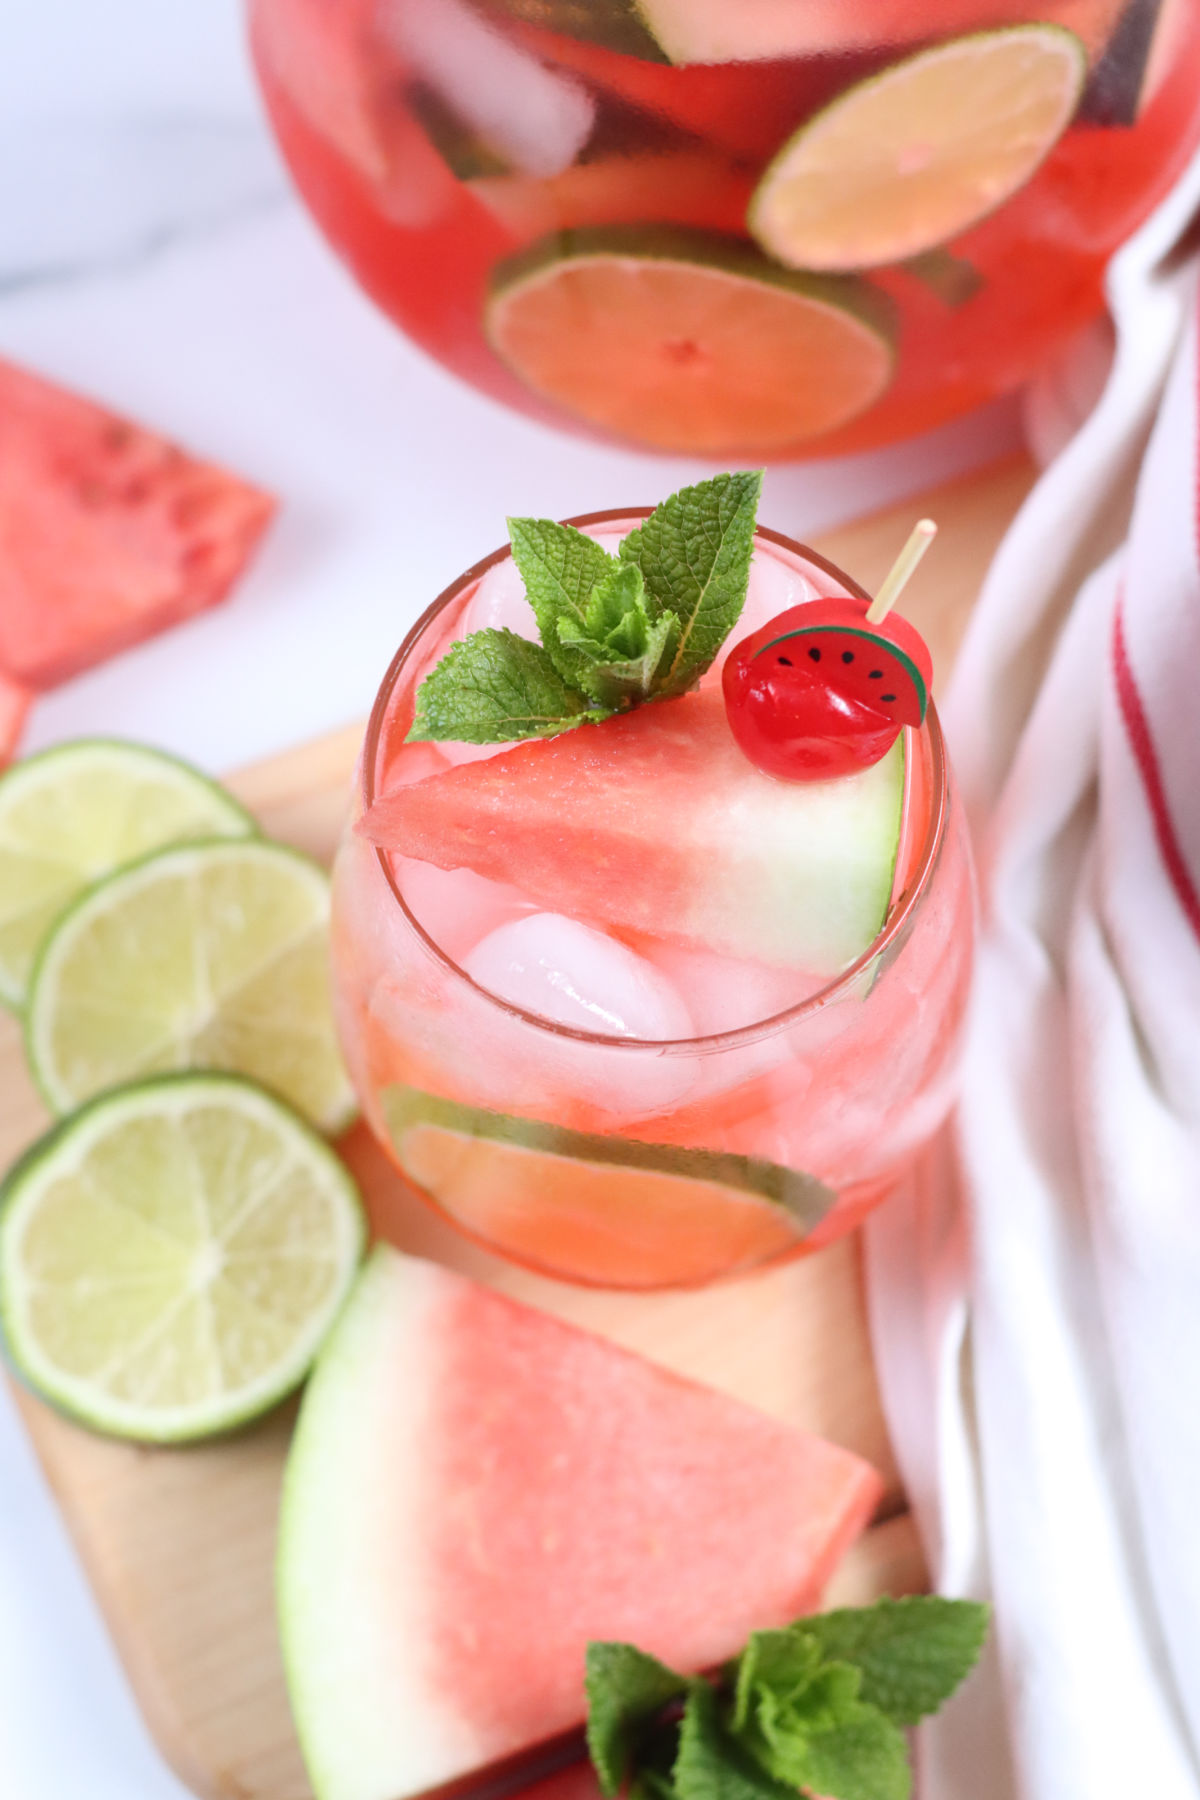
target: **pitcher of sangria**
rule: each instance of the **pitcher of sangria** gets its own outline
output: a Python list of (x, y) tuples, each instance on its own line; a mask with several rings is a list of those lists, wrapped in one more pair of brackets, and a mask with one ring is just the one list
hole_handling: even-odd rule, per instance
[(605, 440), (714, 458), (788, 459), (866, 449), (933, 427), (1016, 387), (1101, 307), (1104, 262), (1170, 186), (1200, 134), (1200, 0), (250, 0), (251, 43), (268, 110), (296, 182), (319, 223), (368, 293), (423, 348), (467, 381), (531, 415)]

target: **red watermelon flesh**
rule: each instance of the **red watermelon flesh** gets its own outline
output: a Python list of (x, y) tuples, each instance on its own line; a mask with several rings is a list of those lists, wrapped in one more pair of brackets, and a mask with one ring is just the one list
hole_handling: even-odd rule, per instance
[(222, 599), (250, 556), (274, 510), (273, 498), (217, 466), (197, 460), (155, 434), (9, 363), (0, 362), (0, 669), (17, 682), (40, 690), (54, 685)]
[(781, 1625), (818, 1604), (824, 1584), (879, 1502), (880, 1479), (861, 1459), (445, 1270), (378, 1248), (308, 1387), (286, 1476), (279, 1564), (281, 1624), (291, 1699), (317, 1800), (404, 1800), (579, 1724), (584, 1712), (584, 1651), (589, 1638), (629, 1640), (685, 1671), (710, 1666), (736, 1653), (751, 1629)]
[(733, 956), (825, 976), (836, 972), (867, 950), (886, 918), (898, 841), (904, 780), (903, 745), (859, 773), (828, 781), (780, 782), (761, 772), (743, 755), (730, 730), (720, 689), (714, 687), (454, 768), (386, 794), (369, 809), (358, 829), (377, 844), (445, 868), (464, 867), (515, 886), (550, 908), (612, 926), (627, 927)]
[(0, 767), (10, 760), (16, 750), (33, 698), (31, 692), (20, 684), (10, 679), (0, 670)]

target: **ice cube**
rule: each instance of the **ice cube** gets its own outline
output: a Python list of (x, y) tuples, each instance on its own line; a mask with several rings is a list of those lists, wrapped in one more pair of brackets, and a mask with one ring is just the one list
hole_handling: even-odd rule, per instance
[[(507, 629), (530, 641), (539, 641), (539, 632), (520, 574), (514, 561), (509, 556), (497, 564), (482, 577), (463, 615), (460, 631), (462, 637), (483, 629)], [(483, 760), (512, 748), (512, 743), (478, 746), (447, 739), (436, 746), (445, 761), (453, 766)], [(609, 530), (589, 532), (611, 554), (617, 549), (624, 533)]]
[(549, 65), (520, 47), (464, 0), (392, 0), (378, 14), (380, 36), (436, 94), (450, 113), (516, 170), (531, 176), (549, 177), (560, 173), (573, 163), (592, 133), (597, 105), (582, 81)]
[(500, 998), (554, 1022), (599, 1034), (653, 1041), (691, 1037), (692, 1018), (677, 989), (663, 973), (618, 940), (567, 915), (540, 912), (501, 926), (476, 946), (464, 965), (474, 980)]
[(772, 1018), (798, 1004), (823, 985), (823, 979), (798, 970), (776, 968), (660, 940), (645, 940), (640, 946), (684, 998), (698, 1035), (718, 1035)]
[(481, 578), (463, 616), (460, 635), (464, 637), (483, 629), (507, 629), (531, 641), (538, 641), (539, 633), (520, 573), (510, 555), (500, 561)]
[(716, 663), (718, 669), (735, 645), (784, 611), (817, 598), (820, 593), (832, 591), (838, 585), (830, 582), (820, 589), (812, 577), (760, 547), (753, 552), (747, 596), (741, 616), (717, 656)]
[[(699, 1078), (696, 1060), (688, 1054), (664, 1052), (654, 1047), (663, 1040), (686, 1039), (693, 1033), (690, 1012), (667, 976), (615, 938), (564, 915), (536, 912), (498, 928), (478, 944), (463, 963), (469, 975), (491, 994), (553, 1023), (630, 1041), (611, 1045), (590, 1044), (528, 1026), (508, 1032), (504, 1063), (489, 1072), (499, 1088), (491, 1104), (524, 1105), (527, 1092), (542, 1106), (558, 1109), (583, 1106), (616, 1122), (644, 1119), (674, 1109), (687, 1098)], [(473, 1070), (481, 1066), (480, 1045), (471, 1044), (468, 1055)]]
[(418, 923), (442, 950), (459, 966), (481, 940), (503, 927), (534, 911), (534, 903), (513, 886), (488, 879), (466, 868), (449, 870), (412, 858), (394, 856), (393, 865), (401, 894)]

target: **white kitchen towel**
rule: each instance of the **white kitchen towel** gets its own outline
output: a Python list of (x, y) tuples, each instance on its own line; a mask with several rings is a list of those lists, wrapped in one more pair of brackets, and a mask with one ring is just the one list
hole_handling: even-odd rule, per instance
[(957, 1130), (865, 1233), (872, 1329), (889, 1420), (939, 1589), (992, 1600), (994, 1632), (979, 1672), (918, 1740), (919, 1800), (1200, 1800), (1200, 450), (1196, 279), (1185, 236), (1200, 204), (1200, 161), (1109, 271), (1117, 356), (1099, 406), (1037, 484), (989, 571), (945, 710), (951, 748), (976, 833), (984, 912)]

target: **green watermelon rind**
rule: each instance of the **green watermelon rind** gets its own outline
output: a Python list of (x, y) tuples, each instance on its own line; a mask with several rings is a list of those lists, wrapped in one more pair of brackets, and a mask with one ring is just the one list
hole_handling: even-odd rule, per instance
[(884, 655), (888, 655), (901, 664), (917, 691), (920, 707), (920, 723), (924, 720), (928, 705), (928, 693), (923, 675), (914, 661), (901, 647), (868, 630), (847, 625), (824, 624), (797, 628), (772, 639), (755, 652), (755, 660), (777, 645), (791, 641), (798, 637), (822, 635), (852, 636), (867, 640)]
[(382, 1102), (391, 1141), (403, 1166), (403, 1138), (408, 1129), (424, 1124), (469, 1137), (570, 1160), (615, 1168), (633, 1169), (719, 1186), (778, 1207), (787, 1214), (802, 1238), (817, 1228), (837, 1201), (836, 1192), (814, 1176), (767, 1160), (737, 1153), (585, 1133), (537, 1119), (491, 1111), (397, 1083), (383, 1091)]
[(667, 64), (672, 60), (653, 34), (639, 0), (474, 0), (487, 12), (519, 23), (565, 36), (644, 61)]

